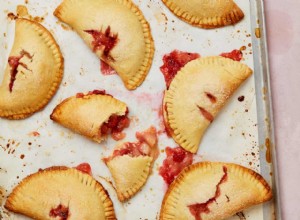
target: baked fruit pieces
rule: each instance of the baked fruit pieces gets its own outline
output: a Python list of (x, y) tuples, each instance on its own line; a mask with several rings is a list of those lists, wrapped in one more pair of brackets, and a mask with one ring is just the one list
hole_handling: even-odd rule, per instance
[(184, 21), (192, 25), (203, 28), (207, 29), (216, 28), (228, 25), (232, 25), (238, 22), (243, 19), (244, 15), (243, 11), (239, 8), (233, 0), (216, 0), (212, 1), (202, 0), (191, 0), (187, 1), (179, 0), (162, 0), (163, 3), (178, 17)]
[(63, 75), (64, 61), (58, 45), (49, 31), (39, 23), (26, 19), (20, 18), (16, 20), (15, 33), (15, 37), (12, 49), (9, 56), (7, 65), (4, 74), (4, 78), (0, 87), (0, 117), (11, 119), (23, 119), (44, 108), (56, 92), (60, 84)]
[(51, 167), (47, 169), (42, 170), (27, 177), (19, 184), (17, 185), (9, 196), (5, 204), (5, 208), (16, 213), (19, 213), (38, 220), (53, 219), (70, 220), (75, 219), (108, 220), (116, 219), (113, 204), (106, 191), (99, 182), (98, 182), (91, 176), (76, 169), (64, 167)]
[(113, 139), (118, 140), (125, 138), (125, 134), (122, 130), (130, 126), (130, 119), (126, 116), (128, 116), (129, 111), (125, 103), (116, 99), (112, 96), (108, 94), (103, 90), (95, 90), (85, 94), (81, 93), (77, 93), (77, 95), (66, 99), (58, 105), (55, 108), (50, 116), (52, 120), (75, 132), (85, 136), (94, 141), (99, 143), (106, 139), (109, 134), (112, 134)]
[(142, 84), (149, 71), (152, 63), (154, 52), (154, 45), (149, 25), (139, 8), (129, 0), (64, 0), (62, 4), (58, 6), (54, 13), (57, 18), (71, 26), (100, 59), (116, 70), (116, 71), (121, 78), (126, 88), (132, 91)]
[(158, 156), (159, 152), (157, 144), (157, 133), (155, 127), (151, 127), (145, 131), (136, 133), (137, 142), (126, 142), (120, 145), (116, 148), (111, 156), (103, 159), (110, 171), (112, 175), (119, 200), (123, 202), (133, 197), (136, 193), (140, 191), (145, 184), (149, 176), (152, 171), (152, 167), (154, 163)]
[(161, 209), (160, 216), (160, 220), (173, 220), (184, 219), (207, 220), (216, 220), (225, 219), (235, 214), (240, 211), (272, 199), (272, 193), (270, 188), (266, 181), (258, 174), (251, 170), (241, 166), (233, 164), (210, 162), (202, 162), (190, 166), (184, 169), (170, 186), (164, 198)]
[(246, 65), (230, 59), (221, 57), (207, 57), (196, 59), (188, 63), (182, 68), (178, 72), (170, 84), (169, 88), (165, 92), (163, 103), (163, 114), (167, 132), (177, 143), (186, 150), (192, 153), (196, 153), (202, 138), (209, 125), (213, 122), (218, 113), (237, 88), (252, 74), (252, 70)]

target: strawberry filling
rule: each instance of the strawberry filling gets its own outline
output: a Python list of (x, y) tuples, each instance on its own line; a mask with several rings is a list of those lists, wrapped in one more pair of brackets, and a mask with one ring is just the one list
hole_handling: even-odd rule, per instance
[(243, 55), (242, 51), (236, 49), (232, 51), (227, 53), (221, 53), (220, 56), (231, 59), (235, 61), (241, 61), (243, 57)]
[(69, 208), (64, 206), (60, 204), (61, 205), (59, 205), (55, 208), (50, 210), (49, 215), (51, 217), (55, 218), (59, 217), (59, 220), (67, 220), (69, 215)]
[(192, 164), (193, 160), (193, 154), (184, 150), (184, 149), (180, 147), (172, 148), (168, 147), (167, 146), (166, 151), (167, 158), (163, 161), (163, 165), (159, 168), (159, 173), (163, 178), (165, 182), (169, 185), (173, 182), (177, 175), (186, 167)]
[(160, 67), (160, 69), (164, 76), (167, 88), (168, 89), (171, 83), (171, 82), (179, 70), (187, 64), (187, 63), (200, 57), (201, 56), (197, 53), (192, 53), (184, 52), (177, 50), (175, 50), (170, 53), (163, 56), (163, 66)]
[(118, 73), (111, 67), (111, 66), (104, 62), (105, 61), (100, 60), (101, 70), (102, 74), (105, 75), (114, 75)]
[(91, 176), (92, 176), (92, 172), (91, 167), (89, 163), (82, 163), (80, 164), (74, 168), (77, 169), (77, 170), (90, 175)]

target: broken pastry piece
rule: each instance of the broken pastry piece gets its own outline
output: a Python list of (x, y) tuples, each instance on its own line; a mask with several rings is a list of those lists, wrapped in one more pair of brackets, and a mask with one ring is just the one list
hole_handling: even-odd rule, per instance
[(194, 60), (185, 65), (176, 75), (170, 84), (169, 89), (165, 91), (163, 103), (163, 114), (167, 132), (182, 147), (186, 150), (192, 153), (196, 153), (202, 138), (207, 128), (214, 120), (217, 115), (230, 97), (239, 86), (252, 74), (252, 70), (244, 64), (227, 58), (219, 57), (207, 57)]
[(177, 0), (162, 0), (167, 7), (178, 17), (184, 21), (192, 25), (207, 29), (216, 28), (228, 25), (232, 25), (238, 22), (243, 19), (244, 15), (243, 11), (239, 8), (233, 0), (218, 0), (213, 1), (201, 0), (191, 0), (187, 1)]
[(54, 219), (66, 220), (67, 219), (88, 219), (111, 220), (116, 219), (113, 204), (106, 191), (100, 183), (96, 181), (93, 177), (76, 169), (64, 167), (52, 167), (35, 173), (25, 178), (21, 183), (17, 185), (9, 196), (5, 204), (5, 208), (13, 212), (18, 213), (37, 220)]
[(9, 56), (2, 83), (0, 87), (0, 117), (11, 119), (23, 119), (44, 108), (56, 92), (60, 84), (63, 74), (63, 70), (64, 64), (62, 55), (59, 47), (50, 32), (41, 25), (39, 23), (25, 19), (17, 19), (15, 29), (15, 37), (13, 46)]
[(207, 162), (202, 162), (190, 166), (184, 169), (177, 178), (170, 186), (165, 195), (162, 205), (160, 215), (160, 220), (194, 219), (197, 220), (216, 220), (225, 219), (241, 211), (250, 207), (267, 201), (272, 198), (272, 193), (271, 189), (265, 180), (257, 173), (247, 168), (234, 164)]
[(113, 68), (118, 73), (127, 89), (131, 90), (135, 89), (142, 84), (148, 73), (152, 63), (154, 51), (154, 45), (149, 25), (139, 8), (129, 0), (76, 0), (65, 0), (57, 8), (54, 13), (55, 16), (72, 27), (99, 58)]
[(150, 127), (149, 129), (143, 132), (137, 132), (136, 137), (139, 141), (133, 143), (129, 142), (124, 143), (116, 148), (113, 153), (114, 154), (110, 157), (102, 159), (108, 167), (112, 175), (115, 185), (117, 193), (119, 200), (123, 202), (129, 199), (135, 195), (145, 184), (152, 170), (153, 163), (159, 155), (157, 144), (157, 133), (155, 127)]
[(116, 140), (121, 140), (126, 136), (122, 131), (130, 125), (130, 120), (128, 116), (129, 111), (125, 103), (116, 99), (104, 91), (99, 90), (95, 90), (86, 94), (79, 93), (75, 96), (68, 98), (58, 105), (53, 111), (50, 117), (52, 120), (66, 127), (99, 143), (106, 139), (109, 134)]

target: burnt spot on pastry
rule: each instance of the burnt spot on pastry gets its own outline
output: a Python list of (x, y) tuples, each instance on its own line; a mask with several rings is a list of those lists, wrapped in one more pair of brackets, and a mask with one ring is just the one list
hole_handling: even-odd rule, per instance
[(204, 108), (200, 106), (197, 106), (199, 109), (204, 118), (207, 119), (211, 124), (213, 122), (214, 118), (215, 117)]
[(111, 32), (111, 30), (110, 26), (108, 26), (104, 33), (102, 31), (92, 30), (85, 30), (85, 32), (91, 35), (94, 39), (92, 42), (93, 47), (93, 51), (95, 52), (98, 50), (103, 50), (103, 53), (104, 59), (108, 59), (109, 60), (114, 61), (114, 58), (110, 55), (110, 51), (115, 47), (118, 41), (118, 34), (115, 34)]
[(10, 76), (9, 91), (12, 92), (15, 80), (16, 80), (16, 75), (17, 77), (18, 70), (17, 70), (19, 66), (20, 65), (26, 69), (29, 70), (26, 64), (25, 64), (19, 61), (24, 57), (24, 56), (30, 58), (28, 59), (32, 59), (34, 57), (27, 52), (28, 51), (22, 50), (19, 56), (10, 56), (8, 59), (8, 63), (11, 68), (10, 72)]
[(215, 96), (208, 92), (205, 92), (206, 97), (212, 102), (210, 103), (216, 103), (217, 102), (217, 98)]
[(64, 205), (59, 204), (61, 205), (59, 205), (55, 208), (51, 209), (49, 213), (49, 216), (55, 218), (59, 217), (60, 219), (61, 220), (67, 220), (69, 216), (69, 208), (64, 206)]
[(217, 198), (220, 197), (221, 193), (221, 189), (220, 188), (221, 184), (225, 183), (227, 180), (228, 179), (227, 168), (226, 166), (223, 166), (223, 175), (220, 180), (216, 186), (216, 188), (215, 193), (213, 197), (208, 199), (207, 201), (203, 203), (199, 203), (186, 206), (189, 208), (190, 212), (195, 218), (195, 220), (202, 220), (201, 215), (202, 213), (206, 213), (206, 214), (210, 213), (209, 205), (215, 202), (216, 202)]
[(243, 102), (245, 99), (245, 97), (243, 96), (239, 96), (238, 99), (239, 102)]

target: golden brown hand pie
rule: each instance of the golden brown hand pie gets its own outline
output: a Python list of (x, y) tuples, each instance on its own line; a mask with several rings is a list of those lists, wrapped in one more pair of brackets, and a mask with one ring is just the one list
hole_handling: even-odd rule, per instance
[(168, 90), (166, 90), (163, 102), (164, 120), (169, 133), (178, 144), (186, 150), (196, 154), (202, 138), (208, 126), (211, 124), (218, 113), (233, 93), (241, 84), (245, 80), (252, 74), (252, 70), (247, 66), (239, 62), (227, 58), (219, 57), (208, 57), (196, 59), (190, 62), (180, 70), (172, 81)]
[(66, 220), (78, 219), (87, 220), (111, 220), (116, 219), (114, 211), (113, 204), (106, 191), (93, 177), (78, 170), (65, 167), (53, 167), (40, 171), (25, 178), (12, 192), (9, 196), (4, 207), (11, 211), (22, 214), (37, 220), (51, 220), (55, 219)]
[(207, 29), (220, 27), (228, 25), (232, 25), (238, 22), (243, 19), (244, 15), (243, 11), (239, 8), (233, 0), (209, 0), (211, 1), (203, 0), (162, 0), (169, 9), (177, 16), (181, 19), (190, 24), (196, 26)]
[(125, 201), (129, 199), (135, 195), (145, 184), (152, 170), (152, 166), (158, 155), (157, 140), (157, 135), (155, 127), (151, 127), (143, 132), (137, 132), (136, 135), (138, 142), (133, 143), (127, 142), (117, 147), (114, 151), (112, 156), (108, 158), (103, 159), (110, 171), (112, 175), (115, 185), (118, 197), (121, 202)]
[(272, 198), (272, 193), (270, 188), (266, 181), (258, 174), (253, 171), (241, 166), (235, 164), (205, 162), (192, 165), (183, 170), (174, 182), (170, 186), (164, 198), (161, 209), (160, 220), (176, 220), (180, 219), (211, 220), (219, 220), (227, 218), (242, 210), (269, 200)]
[(148, 73), (151, 66), (154, 52), (154, 45), (149, 25), (139, 8), (129, 0), (64, 0), (62, 4), (55, 10), (54, 15), (64, 22), (70, 25), (81, 37), (86, 43), (97, 55), (100, 59), (116, 70), (128, 90), (132, 90), (141, 85)]
[(126, 104), (114, 98), (110, 95), (105, 93), (105, 91), (95, 90), (86, 94), (79, 93), (75, 96), (68, 98), (58, 105), (53, 111), (50, 117), (52, 120), (66, 127), (99, 143), (104, 140), (110, 133), (114, 139), (117, 140), (123, 139), (126, 135), (122, 132), (125, 128), (129, 127), (130, 121), (128, 117), (128, 109)]
[(4, 77), (0, 89), (0, 117), (11, 119), (21, 119), (27, 117), (40, 110), (45, 106), (56, 92), (62, 79), (63, 71), (63, 58), (58, 46), (50, 32), (41, 25), (39, 23), (25, 19), (17, 19), (16, 22), (14, 43), (8, 59), (7, 66), (4, 73)]

